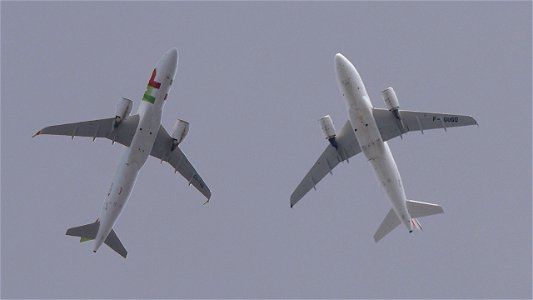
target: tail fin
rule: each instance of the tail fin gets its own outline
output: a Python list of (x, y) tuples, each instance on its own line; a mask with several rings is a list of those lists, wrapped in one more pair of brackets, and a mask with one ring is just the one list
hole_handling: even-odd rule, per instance
[(393, 209), (390, 209), (388, 213), (378, 229), (374, 235), (374, 239), (376, 243), (380, 240), (394, 229), (401, 223), (399, 218), (397, 216)]
[(421, 231), (423, 230), (421, 225), (419, 221), (415, 218), (411, 218), (410, 227), (410, 232), (411, 232), (416, 229), (417, 230), (421, 230)]
[[(95, 239), (100, 225), (98, 219), (96, 222), (76, 227), (70, 228), (67, 230), (66, 235), (80, 237), (80, 243), (83, 242)], [(106, 239), (104, 243), (112, 249), (126, 259), (127, 254), (126, 250), (118, 238), (114, 230), (111, 230)]]

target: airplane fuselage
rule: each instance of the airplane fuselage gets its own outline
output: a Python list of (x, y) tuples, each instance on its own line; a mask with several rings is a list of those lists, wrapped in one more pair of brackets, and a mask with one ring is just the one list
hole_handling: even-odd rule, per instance
[(354, 66), (341, 54), (337, 54), (335, 58), (337, 75), (340, 90), (346, 102), (348, 111), (349, 119), (357, 140), (362, 151), (373, 167), (376, 173), (379, 182), (384, 189), (392, 203), (393, 209), (401, 221), (410, 231), (412, 230), (411, 217), (407, 208), (407, 200), (400, 174), (387, 142), (383, 141), (372, 111), (373, 107), (361, 78)]
[(177, 53), (176, 49), (172, 49), (165, 53), (161, 58), (153, 71), (146, 90), (138, 110), (139, 120), (138, 126), (130, 145), (123, 153), (112, 183), (106, 198), (99, 217), (99, 228), (95, 239), (94, 252), (103, 244), (106, 239), (129, 197), (136, 180), (139, 171), (146, 161), (151, 152), (159, 130), (161, 123), (162, 110), (176, 72), (177, 66)]

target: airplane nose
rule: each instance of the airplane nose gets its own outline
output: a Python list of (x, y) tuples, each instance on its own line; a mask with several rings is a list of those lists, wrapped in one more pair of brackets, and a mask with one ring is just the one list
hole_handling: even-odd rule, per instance
[(341, 53), (337, 53), (335, 56), (335, 63), (338, 70), (340, 67), (344, 67), (346, 65), (348, 61)]
[(178, 56), (178, 52), (176, 48), (171, 48), (170, 51), (169, 49), (165, 55), (166, 59), (170, 62), (169, 63), (176, 65), (174, 64), (177, 64)]
[(358, 72), (352, 63), (344, 56), (340, 53), (335, 54), (335, 64), (337, 75), (339, 80), (343, 82), (346, 82), (351, 78), (358, 81), (361, 81), (360, 76)]
[(348, 67), (352, 64), (340, 53), (335, 54), (335, 67), (338, 81), (343, 83), (344, 84), (348, 83), (349, 81), (350, 76), (351, 72), (350, 71), (350, 67)]
[(177, 68), (178, 56), (178, 52), (176, 48), (172, 48), (163, 54), (163, 55), (156, 65), (156, 69), (158, 70), (158, 73), (166, 74), (170, 74), (168, 75), (164, 75), (174, 77)]

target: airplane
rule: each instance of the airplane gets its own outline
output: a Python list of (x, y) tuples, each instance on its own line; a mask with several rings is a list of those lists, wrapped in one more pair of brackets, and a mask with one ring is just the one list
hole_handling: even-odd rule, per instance
[(401, 177), (389, 147), (387, 141), (411, 131), (421, 131), (440, 128), (446, 130), (451, 127), (478, 125), (475, 119), (469, 116), (437, 113), (400, 110), (397, 97), (392, 87), (383, 90), (382, 95), (387, 108), (383, 109), (373, 107), (362, 80), (354, 65), (345, 57), (338, 52), (335, 56), (335, 66), (338, 85), (341, 93), (346, 102), (349, 119), (337, 135), (331, 116), (327, 115), (319, 120), (322, 129), (329, 143), (319, 158), (291, 195), (290, 202), (291, 209), (311, 188), (316, 189), (316, 184), (329, 173), (341, 162), (345, 161), (349, 162), (349, 158), (362, 151), (374, 169), (378, 180), (392, 203), (392, 207), (374, 235), (376, 243), (402, 223), (406, 226), (409, 232), (422, 228), (417, 218), (436, 214), (443, 213), (442, 207), (436, 204), (417, 201), (407, 199)]
[(145, 91), (136, 114), (130, 115), (133, 101), (126, 98), (120, 99), (114, 117), (90, 121), (58, 125), (46, 127), (37, 132), (34, 136), (45, 134), (70, 136), (71, 138), (78, 137), (101, 138), (105, 138), (126, 146), (106, 197), (99, 216), (95, 222), (81, 226), (67, 229), (66, 235), (80, 237), (80, 242), (94, 240), (93, 252), (96, 252), (103, 243), (126, 259), (127, 252), (113, 229), (114, 225), (131, 193), (139, 171), (150, 155), (168, 163), (188, 181), (206, 197), (208, 203), (211, 196), (211, 192), (179, 147), (189, 130), (189, 123), (178, 118), (170, 134), (161, 124), (162, 110), (173, 82), (177, 70), (178, 54), (177, 49), (171, 48), (161, 57), (152, 72)]

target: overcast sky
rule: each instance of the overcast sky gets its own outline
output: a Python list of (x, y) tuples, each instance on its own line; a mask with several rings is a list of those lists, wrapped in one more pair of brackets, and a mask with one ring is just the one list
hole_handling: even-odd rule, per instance
[[(532, 2), (393, 2), (291, 2), (204, 2), (18, 3), (1, 2), (1, 297), (6, 298), (532, 298), (532, 128)], [(371, 238), (391, 206), (364, 155), (340, 165), (291, 210), (288, 197), (327, 145), (317, 120), (329, 113), (339, 130), (347, 119), (344, 101), (338, 91), (334, 68), (334, 54), (342, 52), (359, 70), (375, 107), (384, 107), (379, 91), (392, 85), (403, 109), (474, 115), (480, 126), (412, 133), (389, 142), (404, 182), (408, 198), (441, 204), (446, 213), (421, 219), (424, 231), (410, 234), (401, 226), (377, 244)], [(178, 117), (191, 122), (189, 134), (181, 147), (213, 192), (211, 204), (202, 207), (203, 196), (166, 165), (151, 157), (140, 173), (133, 193), (114, 228), (129, 253), (126, 260), (105, 246), (93, 255), (91, 243), (80, 244), (78, 239), (64, 235), (67, 228), (93, 222), (98, 215), (124, 147), (106, 140), (46, 136), (30, 137), (44, 126), (113, 116), (119, 97), (135, 99), (135, 112), (153, 68), (160, 56), (171, 47), (179, 49), (179, 68), (163, 113), (162, 124), (170, 128)]]

